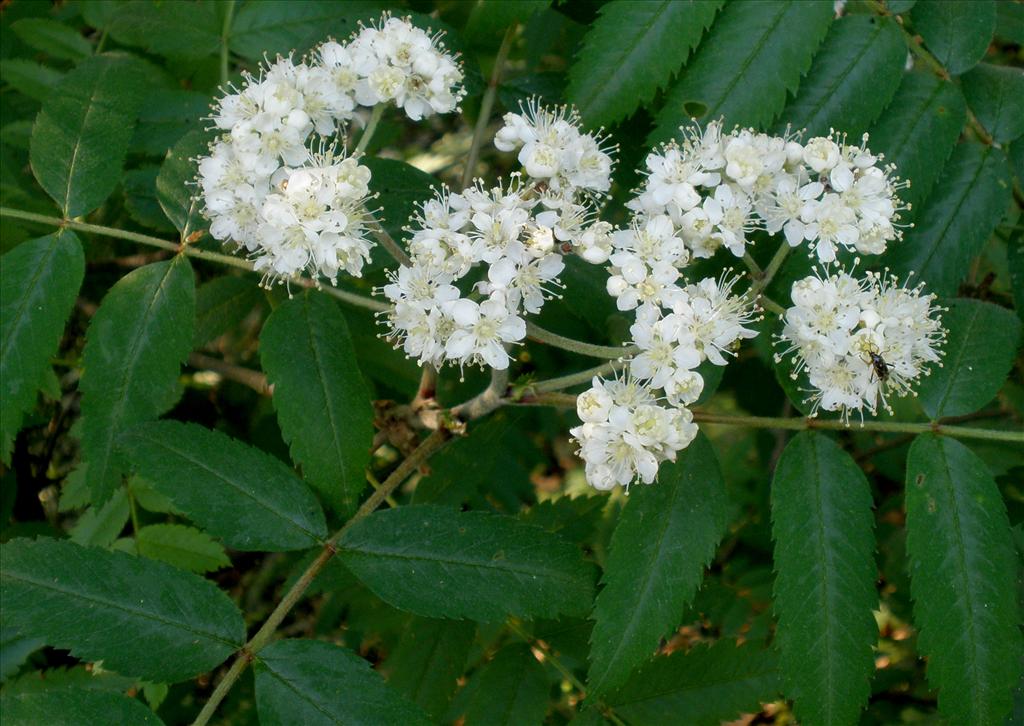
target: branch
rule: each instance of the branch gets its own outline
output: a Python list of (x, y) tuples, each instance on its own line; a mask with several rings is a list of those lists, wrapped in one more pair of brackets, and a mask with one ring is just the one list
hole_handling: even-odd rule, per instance
[(565, 337), (546, 330), (528, 321), (526, 327), (528, 338), (554, 347), (592, 357), (610, 359), (620, 359), (638, 352), (637, 346), (604, 346), (591, 344)]

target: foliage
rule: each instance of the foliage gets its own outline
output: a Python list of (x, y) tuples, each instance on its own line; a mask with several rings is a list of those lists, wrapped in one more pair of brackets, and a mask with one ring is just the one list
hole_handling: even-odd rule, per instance
[[(733, 722), (1005, 724), (1024, 713), (1020, 578), (1024, 575), (1024, 392), (1021, 351), (1024, 292), (1024, 13), (1020, 4), (990, 0), (848, 0), (839, 15), (832, 0), (375, 1), (205, 0), (43, 3), (12, 0), (0, 10), (0, 373), (1, 707), (5, 723), (225, 723), (710, 724)], [(411, 217), (441, 188), (459, 190), (476, 174), (492, 184), (517, 166), (491, 144), (500, 117), (531, 97), (578, 106), (585, 127), (604, 130), (619, 155), (603, 219), (622, 226), (648, 152), (692, 119), (777, 133), (860, 135), (906, 181), (903, 240), (859, 263), (939, 294), (946, 337), (942, 360), (892, 412), (847, 423), (826, 415), (807, 420), (806, 392), (771, 343), (793, 284), (811, 269), (805, 251), (760, 231), (745, 261), (722, 254), (691, 262), (697, 278), (746, 264), (766, 311), (728, 369), (704, 365), (705, 391), (692, 410), (702, 433), (648, 484), (604, 493), (589, 486), (569, 435), (576, 392), (630, 341), (631, 316), (615, 307), (601, 269), (567, 256), (562, 282), (504, 371), (425, 373), (381, 336), (387, 305), (379, 294), (397, 265), (381, 243), (362, 274), (263, 289), (250, 261), (213, 240), (192, 180), (213, 136), (206, 119), (219, 87), (238, 83), (276, 53), (301, 55), (329, 37), (343, 39), (387, 10), (437, 32), (465, 65), (463, 112), (413, 122), (394, 110), (364, 115), (348, 131), (365, 149), (373, 211), (399, 259), (409, 250)]]

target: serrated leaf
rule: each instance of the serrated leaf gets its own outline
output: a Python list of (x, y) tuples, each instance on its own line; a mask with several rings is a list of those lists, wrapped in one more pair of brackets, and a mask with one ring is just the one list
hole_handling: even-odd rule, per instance
[(928, 658), (927, 675), (930, 684), (939, 690), (939, 711), (950, 723), (978, 725), (1001, 724), (1012, 706), (1012, 690), (1019, 678), (1024, 647), (1019, 628), (1020, 616), (1015, 594), (1015, 578), (1019, 563), (1014, 550), (1006, 509), (997, 486), (982, 460), (954, 439), (927, 434), (919, 436), (910, 447), (907, 463), (906, 500), (907, 547), (919, 651)]
[[(681, 73), (678, 82), (667, 92), (664, 106), (656, 119), (656, 127), (647, 141), (651, 143), (669, 140), (692, 118), (708, 121), (724, 117), (725, 126), (730, 128), (735, 124), (762, 127), (768, 125), (785, 106), (787, 93), (796, 90), (832, 20), (833, 8), (830, 2), (798, 2), (794, 0), (763, 0), (758, 2), (734, 2), (726, 5), (698, 49)], [(798, 27), (800, 32), (788, 32)]]
[(440, 721), (446, 712), (450, 700), (457, 687), (457, 680), (465, 670), (467, 658), (474, 639), (475, 625), (470, 622), (416, 619), (404, 633), (395, 650), (384, 663), (383, 669), (391, 686), (424, 709), (436, 721)]
[(963, 89), (968, 103), (980, 122), (996, 141), (1004, 143), (1010, 142), (1024, 134), (1024, 70), (1015, 67), (999, 66), (982, 63), (963, 76)]
[(581, 614), (589, 611), (593, 593), (593, 567), (582, 560), (579, 549), (559, 538), (511, 518), (479, 512), (460, 512), (437, 506), (409, 506), (377, 512), (353, 524), (338, 542), (340, 560), (376, 595), (394, 607), (428, 617), (467, 618), (485, 622), (503, 620), (507, 615), (548, 617), (558, 614)]
[(81, 380), (83, 426), (82, 447), (88, 466), (86, 474), (94, 504), (102, 503), (113, 491), (125, 469), (114, 447), (115, 438), (128, 427), (158, 416), (172, 406), (179, 394), (178, 372), (191, 347), (194, 316), (194, 278), (186, 257), (179, 256), (172, 260), (147, 265), (130, 273), (115, 284), (104, 298), (88, 328), (83, 356), (84, 370)]
[(83, 513), (69, 533), (72, 541), (85, 546), (105, 547), (114, 542), (124, 528), (129, 518), (130, 510), (128, 499), (123, 488), (118, 488), (104, 504), (91, 506)]
[(982, 59), (993, 35), (996, 21), (996, 3), (991, 0), (929, 0), (915, 4), (910, 16), (913, 29), (922, 36), (927, 47), (951, 74), (959, 75), (970, 69)]
[(90, 661), (102, 660), (108, 669), (150, 680), (171, 682), (189, 678), (222, 662), (244, 643), (245, 629), (240, 612), (226, 595), (209, 582), (165, 564), (100, 549), (83, 547), (68, 541), (18, 539), (3, 545), (1, 578), (4, 586), (4, 623), (19, 629), (23, 635), (43, 638), (51, 646), (70, 649), (75, 656)]
[(0, 700), (0, 709), (4, 714), (4, 721), (7, 726), (32, 726), (45, 723), (49, 726), (78, 726), (89, 723), (114, 723), (124, 726), (155, 726), (163, 722), (139, 700), (121, 694), (78, 688), (54, 689), (36, 693), (5, 694)]
[(371, 668), (369, 663), (348, 650), (325, 642), (309, 640), (280, 640), (261, 650), (255, 664), (256, 699), (260, 722), (265, 725), (302, 723), (310, 724), (371, 723), (413, 725), (430, 724), (430, 720), (420, 708), (407, 700), (391, 687)]
[(150, 2), (146, 0), (133, 0), (126, 2), (122, 0), (110, 15), (105, 28), (115, 40), (124, 45), (141, 48), (158, 55), (180, 58), (201, 58), (215, 54), (220, 50), (223, 21), (218, 3), (206, 1), (194, 2)]
[(911, 187), (898, 191), (901, 200), (912, 205), (915, 210), (928, 196), (955, 146), (966, 120), (966, 106), (963, 96), (957, 86), (928, 72), (913, 72), (905, 75), (892, 101), (871, 132), (869, 144), (873, 153), (884, 153), (886, 162), (895, 164), (898, 177), (911, 182)]
[(778, 619), (777, 635), (781, 668), (787, 680), (786, 694), (794, 699), (798, 718), (807, 723), (834, 724), (855, 723), (870, 694), (869, 680), (874, 670), (873, 648), (879, 637), (873, 612), (878, 606), (874, 552), (872, 500), (868, 482), (852, 458), (825, 435), (805, 431), (791, 440), (780, 457), (772, 484), (771, 502), (775, 573), (774, 606)]
[(105, 201), (118, 183), (144, 91), (146, 75), (140, 61), (124, 55), (103, 54), (87, 58), (65, 76), (44, 103), (33, 128), (30, 152), (31, 167), (40, 184), (54, 200), (68, 219), (93, 211)]
[(20, 39), (31, 47), (41, 51), (53, 58), (76, 61), (91, 55), (92, 47), (90, 42), (71, 27), (50, 18), (24, 18), (11, 24), (11, 28)]
[(943, 169), (941, 179), (923, 206), (915, 215), (915, 227), (906, 232), (903, 240), (892, 245), (884, 258), (902, 281), (912, 272), (927, 284), (927, 291), (944, 297), (954, 295), (960, 282), (966, 275), (975, 256), (979, 254), (1003, 215), (1011, 197), (1012, 176), (1003, 150), (966, 141), (958, 145)]
[(195, 424), (185, 424), (173, 421), (158, 421), (135, 427), (121, 436), (119, 446), (137, 471), (194, 522), (235, 550), (270, 551), (302, 549), (317, 545), (327, 533), (323, 513), (312, 492), (277, 458), (220, 433)]
[(593, 22), (570, 69), (567, 99), (575, 105), (588, 125), (593, 128), (614, 123), (630, 116), (639, 106), (650, 102), (657, 90), (664, 88), (685, 61), (723, 4), (721, 0), (706, 2), (667, 0), (614, 0), (601, 7), (597, 20)]
[(167, 154), (156, 180), (157, 199), (164, 212), (184, 238), (196, 230), (204, 227), (204, 222), (201, 212), (202, 206), (193, 183), (196, 176), (197, 170), (194, 159), (207, 153), (211, 135), (208, 131), (198, 129), (189, 132), (179, 140)]
[(360, 495), (366, 485), (365, 472), (373, 436), (373, 410), (370, 393), (359, 369), (346, 322), (337, 304), (326, 296), (314, 291), (307, 291), (279, 305), (266, 321), (260, 336), (260, 359), (269, 381), (274, 387), (273, 401), (284, 438), (289, 442), (293, 459), (302, 465), (304, 477), (334, 510), (349, 515), (354, 512)]
[(293, 50), (300, 54), (325, 39), (328, 34), (341, 40), (358, 30), (358, 20), (369, 21), (380, 14), (382, 6), (379, 2), (359, 0), (338, 3), (327, 0), (309, 0), (299, 3), (288, 0), (262, 0), (244, 4), (235, 13), (230, 34), (230, 50), (248, 60), (261, 61), (265, 55), (272, 57), (278, 53), (286, 54)]
[(700, 436), (670, 464), (663, 465), (656, 484), (634, 487), (615, 529), (599, 595), (592, 616), (595, 622), (591, 642), (588, 693), (601, 694), (624, 683), (635, 668), (654, 654), (661, 638), (672, 631), (696, 591), (727, 524), (727, 506), (724, 485), (714, 451), (705, 437)]
[(0, 389), (4, 403), (0, 410), (0, 460), (9, 463), (9, 455), (24, 415), (34, 407), (37, 393), (50, 366), (50, 357), (56, 352), (66, 320), (72, 309), (84, 275), (84, 255), (78, 238), (68, 230), (20, 244), (0, 259), (3, 271), (0, 281)]
[(523, 644), (504, 646), (475, 676), (475, 689), (465, 705), (465, 721), (468, 726), (538, 726), (544, 721), (549, 699), (549, 682), (543, 667), (532, 654), (529, 647)]
[(196, 319), (194, 341), (194, 347), (200, 347), (219, 337), (239, 324), (255, 309), (261, 306), (263, 296), (256, 282), (251, 278), (231, 276), (220, 276), (200, 285), (196, 292)]
[(40, 101), (45, 101), (51, 96), (55, 88), (60, 82), (64, 74), (57, 70), (28, 59), (13, 58), (5, 58), (0, 68), (0, 78), (16, 90), (31, 98)]
[(782, 112), (776, 127), (782, 129), (787, 124), (806, 129), (805, 138), (827, 135), (831, 128), (857, 137), (866, 131), (892, 99), (902, 78), (907, 46), (896, 23), (890, 19), (864, 15), (852, 15), (841, 18), (833, 23), (805, 78), (800, 83), (799, 90)]
[(773, 651), (751, 644), (736, 647), (728, 641), (720, 641), (710, 647), (697, 647), (688, 652), (678, 652), (666, 657), (660, 657), (640, 669), (624, 686), (609, 694), (604, 701), (631, 724), (642, 726), (672, 723), (684, 716), (688, 726), (712, 726), (737, 718), (741, 713), (756, 711), (761, 703), (774, 700), (779, 690), (776, 655)]
[(178, 524), (155, 524), (142, 527), (136, 534), (138, 553), (142, 556), (165, 562), (179, 568), (202, 574), (230, 566), (230, 561), (227, 557), (223, 547), (208, 535), (192, 527)]
[(933, 367), (930, 376), (922, 379), (917, 391), (922, 407), (931, 419), (969, 414), (979, 409), (994, 398), (1004, 383), (1011, 368), (1021, 339), (1021, 323), (1011, 311), (991, 303), (968, 299), (957, 299), (949, 303), (949, 311), (942, 314), (942, 322), (948, 333), (944, 347), (943, 368)]
[[(183, 514), (175, 508), (170, 499), (160, 492), (148, 481), (138, 476), (133, 476), (128, 479), (127, 485), (137, 504), (148, 511), (158, 513)], [(64, 501), (62, 496), (62, 506)]]

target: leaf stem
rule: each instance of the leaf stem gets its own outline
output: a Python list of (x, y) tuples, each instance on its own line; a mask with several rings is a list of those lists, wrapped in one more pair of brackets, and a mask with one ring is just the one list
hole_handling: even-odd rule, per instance
[(464, 190), (472, 181), (483, 140), (492, 113), (501, 76), (516, 31), (517, 25), (514, 23), (507, 28), (501, 44), (496, 55), (492, 72), (487, 88), (482, 98), (478, 116), (474, 130), (470, 148), (467, 155), (461, 183)]
[[(857, 425), (849, 425), (839, 420), (798, 417), (770, 417), (724, 414), (695, 410), (692, 417), (695, 422), (702, 423), (800, 431), (805, 430), (828, 430), (915, 434), (932, 433), (958, 438), (998, 441), (1024, 444), (1024, 431), (1011, 431), (953, 425), (942, 420), (922, 423), (877, 421), (869, 420)], [(547, 392), (518, 401), (507, 401), (513, 405), (543, 405), (566, 408), (575, 407), (576, 395), (554, 392)]]
[(528, 321), (526, 324), (527, 336), (531, 339), (554, 347), (592, 357), (610, 359), (619, 359), (634, 354), (638, 350), (636, 346), (604, 346), (591, 344), (565, 337), (546, 330)]
[(328, 539), (319, 555), (310, 564), (274, 609), (260, 628), (239, 652), (234, 662), (221, 680), (193, 723), (193, 726), (203, 726), (207, 724), (220, 704), (249, 664), (261, 649), (267, 645), (286, 616), (302, 597), (315, 578), (338, 551), (337, 542), (353, 524), (369, 515), (425, 461), (444, 446), (451, 437), (451, 433), (445, 429), (438, 429), (430, 434), (387, 478), (362, 505), (349, 521)]
[(230, 69), (229, 62), (229, 40), (231, 28), (235, 7), (235, 0), (227, 0), (222, 28), (220, 54), (220, 76), (221, 84), (226, 86), (228, 82)]
[[(135, 242), (196, 258), (248, 271), (253, 271), (252, 263), (239, 257), (199, 249), (148, 235), (72, 220), (63, 219), (0, 206), (0, 217), (7, 217), (114, 238)], [(368, 309), (377, 312), (389, 310), (389, 306), (382, 302), (330, 286), (321, 286), (315, 281), (308, 278), (299, 278), (296, 283), (305, 287), (315, 287), (328, 294), (351, 305)]]

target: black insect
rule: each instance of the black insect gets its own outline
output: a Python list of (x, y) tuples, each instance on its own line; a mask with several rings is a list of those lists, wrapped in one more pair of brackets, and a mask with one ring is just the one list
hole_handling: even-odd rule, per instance
[(888, 377), (890, 372), (887, 364), (883, 358), (879, 353), (869, 352), (870, 362), (874, 372), (880, 382), (884, 382)]

